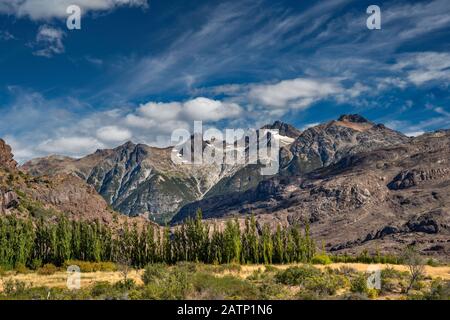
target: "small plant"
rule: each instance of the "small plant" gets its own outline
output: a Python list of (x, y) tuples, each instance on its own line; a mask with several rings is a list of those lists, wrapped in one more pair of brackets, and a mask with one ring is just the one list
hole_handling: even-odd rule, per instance
[(58, 270), (58, 269), (55, 265), (51, 264), (45, 264), (45, 265), (37, 270), (37, 273), (40, 275), (51, 275), (55, 274)]
[(328, 255), (324, 254), (318, 254), (313, 257), (311, 261), (313, 264), (317, 264), (326, 265), (333, 263), (332, 262), (331, 258)]
[(168, 276), (167, 265), (163, 264), (150, 264), (145, 268), (144, 273), (142, 276), (142, 281), (143, 281), (145, 285), (156, 282), (161, 282), (164, 278)]
[(26, 274), (30, 272), (30, 270), (23, 264), (18, 264), (15, 268), (14, 270), (19, 274)]
[(91, 289), (91, 294), (93, 297), (97, 297), (106, 295), (112, 291), (113, 290), (113, 286), (108, 282), (104, 281), (99, 281), (101, 282), (96, 282)]
[(422, 279), (424, 275), (424, 267), (423, 263), (422, 258), (416, 248), (412, 246), (408, 246), (403, 253), (402, 257), (402, 261), (408, 266), (409, 272), (409, 283), (406, 289), (406, 295), (416, 284), (416, 283)]
[(42, 268), (42, 260), (40, 259), (36, 259), (36, 258), (31, 261), (30, 268), (33, 270), (38, 270), (41, 266)]
[(368, 292), (367, 278), (365, 274), (359, 274), (356, 278), (352, 279), (351, 284), (351, 289), (350, 287), (351, 292), (356, 293), (367, 294)]
[(341, 283), (337, 277), (329, 274), (324, 274), (320, 276), (314, 276), (305, 280), (304, 288), (310, 291), (315, 293), (319, 296), (327, 296), (334, 295), (339, 287)]
[(6, 295), (19, 295), (23, 293), (27, 288), (27, 287), (26, 283), (18, 280), (14, 280), (10, 279), (3, 282), (3, 290)]
[(318, 269), (310, 265), (304, 265), (306, 266), (291, 267), (285, 270), (278, 272), (275, 276), (275, 280), (279, 283), (290, 285), (299, 285), (303, 284), (306, 279), (316, 276), (321, 276), (322, 272)]

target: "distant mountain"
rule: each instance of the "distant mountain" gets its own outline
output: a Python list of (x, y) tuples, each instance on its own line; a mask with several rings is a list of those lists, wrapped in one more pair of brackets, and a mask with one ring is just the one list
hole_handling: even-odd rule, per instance
[(358, 115), (343, 115), (338, 120), (334, 120), (327, 123), (315, 126), (306, 130), (291, 144), (284, 157), (282, 173), (289, 175), (306, 173), (316, 169), (324, 167), (334, 163), (346, 156), (376, 149), (382, 147), (387, 147), (402, 143), (408, 143), (410, 139), (401, 133), (390, 129), (381, 124), (375, 124)]
[[(32, 160), (24, 164), (20, 169), (35, 176), (63, 173), (76, 175), (94, 187), (114, 209), (131, 216), (142, 215), (147, 215), (153, 220), (162, 223), (171, 219), (182, 206), (203, 198), (238, 190), (243, 191), (254, 186), (264, 178), (259, 173), (258, 166), (203, 164), (205, 165), (177, 164), (173, 163), (171, 159), (172, 148), (158, 148), (128, 142), (114, 149), (99, 150), (95, 153), (79, 159), (59, 156), (51, 156)], [(287, 145), (293, 141), (301, 133), (296, 128), (281, 122), (276, 122), (272, 125), (265, 126), (266, 129), (279, 129), (282, 144)], [(203, 142), (203, 148), (214, 148), (211, 142)]]
[(202, 198), (212, 186), (232, 169), (224, 166), (210, 165), (195, 166), (188, 164), (174, 164), (171, 159), (172, 148), (155, 148), (145, 145), (128, 142), (114, 149), (101, 150), (80, 159), (76, 159), (65, 157), (53, 156), (31, 160), (23, 165), (21, 169), (35, 176), (39, 176), (44, 174), (51, 175), (59, 173), (68, 173), (78, 176), (96, 189), (113, 208), (127, 215), (133, 216), (140, 215), (148, 215), (153, 219), (162, 223), (173, 216), (182, 205)]
[(415, 243), (424, 253), (450, 257), (450, 131), (440, 131), (415, 138), (409, 138), (386, 128), (352, 116), (351, 120), (346, 116), (337, 121), (306, 130), (291, 146), (303, 166), (292, 166), (300, 162), (289, 162), (281, 174), (260, 182), (257, 186), (246, 191), (220, 195), (189, 204), (182, 208), (171, 222), (176, 223), (193, 214), (198, 208), (202, 209), (204, 218), (221, 220), (231, 217), (241, 218), (251, 213), (255, 214), (259, 225), (267, 223), (274, 227), (280, 223), (287, 225), (309, 220), (314, 238), (324, 240), (328, 245), (327, 249), (334, 252), (360, 252), (365, 249), (374, 252), (378, 249), (388, 252), (400, 251), (405, 245)]
[[(244, 192), (257, 186), (260, 182), (269, 178), (260, 174), (260, 164), (238, 165), (202, 165), (174, 164), (171, 159), (172, 148), (161, 149), (128, 142), (114, 149), (101, 150), (80, 159), (57, 156), (53, 156), (31, 160), (23, 165), (21, 169), (35, 176), (61, 173), (74, 174), (87, 182), (97, 190), (113, 208), (127, 215), (134, 216), (143, 214), (160, 223), (170, 220), (183, 206), (204, 199), (236, 192)], [(408, 138), (381, 125), (376, 125), (357, 115), (346, 115), (335, 121), (314, 127), (302, 132), (291, 125), (278, 121), (262, 127), (262, 129), (277, 130), (280, 143), (281, 175), (302, 174), (330, 164), (346, 155), (383, 146), (387, 146), (407, 141)], [(215, 148), (210, 142), (203, 142), (203, 148)]]
[[(272, 176), (261, 176), (259, 164), (243, 165), (198, 165), (173, 163), (170, 156), (172, 148), (161, 149), (129, 142), (115, 149), (101, 150), (81, 159), (54, 156), (33, 160), (25, 164), (21, 169), (36, 176), (68, 173), (79, 177), (94, 187), (114, 208), (127, 215), (149, 215), (161, 223), (169, 218), (176, 225), (202, 208), (204, 218), (224, 221), (232, 216), (241, 219), (251, 213), (256, 215), (259, 228), (266, 223), (270, 225), (303, 223), (305, 219), (310, 221), (314, 237), (328, 244), (327, 250), (338, 252), (359, 252), (364, 249), (372, 251), (382, 249), (388, 252), (400, 250), (406, 243), (417, 243), (424, 253), (450, 255), (450, 131), (441, 131), (414, 138), (410, 138), (381, 124), (371, 122), (359, 115), (343, 115), (338, 119), (309, 128), (302, 132), (290, 125), (278, 121), (262, 128), (279, 130), (280, 146), (280, 172)], [(215, 148), (211, 142), (205, 142), (202, 148)]]

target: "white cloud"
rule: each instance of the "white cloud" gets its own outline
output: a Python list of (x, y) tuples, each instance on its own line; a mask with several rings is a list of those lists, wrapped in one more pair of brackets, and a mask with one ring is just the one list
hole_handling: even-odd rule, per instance
[(223, 102), (217, 100), (213, 100), (206, 98), (200, 97), (186, 102), (184, 105), (183, 113), (192, 120), (205, 121), (217, 121), (229, 118), (234, 118), (240, 115), (242, 111), (241, 107), (235, 103), (231, 103)]
[(209, 99), (204, 97), (199, 97), (185, 102), (173, 102), (167, 103), (149, 102), (140, 106), (135, 113), (127, 115), (126, 119), (127, 125), (144, 128), (147, 128), (164, 123), (170, 123), (178, 125), (187, 121), (217, 121), (225, 119), (237, 118), (242, 113), (242, 109), (238, 104)]
[(108, 142), (123, 142), (132, 138), (132, 134), (128, 129), (120, 128), (116, 126), (106, 126), (97, 130), (97, 138), (98, 138), (103, 141)]
[(404, 71), (407, 73), (406, 77), (408, 81), (418, 86), (425, 84), (431, 81), (450, 81), (450, 53), (424, 52), (405, 55), (393, 67), (394, 70), (399, 70)]
[(61, 154), (73, 156), (79, 156), (94, 152), (97, 149), (104, 148), (104, 145), (96, 139), (91, 137), (60, 137), (62, 138), (51, 139), (44, 141), (38, 145), (38, 150), (43, 151), (47, 153), (57, 154)]
[(321, 80), (299, 78), (291, 80), (285, 80), (275, 84), (267, 85), (257, 85), (250, 89), (249, 96), (251, 99), (270, 107), (281, 108), (287, 108), (304, 109), (308, 107), (317, 100), (329, 97), (343, 92), (344, 90), (337, 82), (330, 80)]
[(405, 133), (406, 136), (411, 137), (416, 137), (421, 135), (425, 133), (424, 131), (415, 131), (413, 132), (409, 132)]
[(28, 17), (33, 20), (44, 20), (54, 18), (60, 18), (67, 17), (66, 8), (71, 5), (77, 5), (81, 8), (83, 13), (91, 11), (102, 11), (111, 10), (121, 6), (128, 6), (148, 8), (148, 0), (38, 0), (0, 0), (0, 13), (10, 14), (20, 18), (24, 17)]
[(147, 118), (150, 118), (159, 121), (165, 121), (177, 119), (183, 108), (182, 103), (177, 102), (167, 103), (149, 102), (140, 106), (138, 110), (138, 113)]
[(65, 35), (65, 33), (60, 29), (54, 28), (48, 25), (44, 25), (39, 28), (36, 38), (36, 41), (33, 45), (36, 49), (33, 54), (39, 56), (41, 56), (49, 58), (55, 55), (63, 53), (65, 49), (62, 41)]

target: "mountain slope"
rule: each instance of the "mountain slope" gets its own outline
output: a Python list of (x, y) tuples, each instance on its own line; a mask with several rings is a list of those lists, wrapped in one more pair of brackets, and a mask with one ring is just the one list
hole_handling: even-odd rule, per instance
[(375, 124), (358, 115), (343, 115), (338, 120), (334, 120), (327, 123), (312, 127), (304, 131), (291, 145), (287, 152), (282, 171), (289, 175), (306, 173), (319, 168), (327, 166), (338, 161), (342, 158), (349, 155), (376, 149), (382, 147), (387, 147), (402, 143), (407, 143), (410, 139), (399, 132), (390, 129), (381, 124)]
[[(301, 223), (305, 218), (311, 222), (311, 229), (315, 238), (326, 241), (329, 250), (339, 252), (359, 252), (363, 249), (393, 251), (400, 250), (405, 243), (416, 243), (424, 253), (450, 256), (450, 147), (450, 131), (440, 131), (390, 146), (355, 153), (351, 151), (338, 161), (305, 174), (285, 176), (277, 176), (259, 183), (257, 187), (247, 191), (214, 197), (185, 206), (173, 219), (174, 223), (182, 220), (201, 208), (205, 218), (222, 219), (233, 216), (240, 217), (249, 213), (256, 214), (259, 225), (268, 223), (275, 227), (278, 223), (288, 224)], [(355, 150), (354, 146), (348, 150)]]
[(50, 178), (45, 176), (37, 177), (33, 177), (18, 170), (9, 146), (4, 141), (0, 139), (0, 214), (12, 214), (25, 217), (38, 218), (53, 219), (59, 215), (66, 215), (71, 219), (93, 221), (99, 221), (106, 224), (111, 223), (114, 218), (117, 214), (112, 211), (104, 199), (95, 191), (93, 187), (87, 184), (81, 179), (73, 175), (68, 175), (63, 173), (55, 175)]
[(163, 222), (168, 219), (183, 205), (201, 198), (218, 180), (234, 168), (222, 166), (205, 164), (200, 166), (187, 164), (179, 165), (172, 162), (171, 157), (172, 148), (155, 148), (144, 145), (128, 142), (114, 149), (101, 150), (80, 159), (53, 156), (31, 160), (23, 165), (21, 169), (36, 176), (44, 174), (52, 175), (60, 173), (68, 173), (78, 176), (94, 187), (114, 209), (128, 215), (133, 216), (145, 214), (159, 222)]

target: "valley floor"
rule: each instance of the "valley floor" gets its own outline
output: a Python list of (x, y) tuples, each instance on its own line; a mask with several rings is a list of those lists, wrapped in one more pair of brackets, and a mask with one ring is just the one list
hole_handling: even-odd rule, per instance
[[(127, 279), (132, 283), (131, 298), (144, 299), (262, 299), (327, 299), (340, 298), (351, 299), (362, 298), (351, 294), (359, 294), (374, 299), (403, 299), (423, 297), (424, 292), (431, 292), (438, 281), (448, 293), (450, 278), (450, 266), (424, 266), (422, 279), (412, 291), (413, 296), (404, 293), (408, 277), (408, 266), (400, 265), (349, 263), (335, 263), (327, 265), (310, 265), (300, 264), (278, 265), (228, 265), (218, 266), (187, 263), (177, 266), (155, 265), (150, 271), (133, 269), (128, 272)], [(108, 298), (109, 293), (120, 300), (118, 284), (124, 282), (124, 272), (118, 271), (81, 272), (81, 290), (73, 291), (67, 290), (67, 272), (60, 270), (52, 274), (44, 275), (33, 272), (19, 273), (15, 271), (4, 272), (0, 277), (0, 299), (27, 299), (42, 298), (42, 292), (47, 292), (50, 299), (99, 299)], [(383, 286), (382, 290), (354, 289), (358, 277), (376, 269), (381, 270)], [(171, 288), (174, 279), (178, 287), (180, 281), (176, 278), (181, 273), (186, 273), (181, 282), (186, 281), (186, 288)], [(164, 293), (164, 290), (175, 290), (174, 295)], [(53, 296), (49, 293), (56, 290)], [(126, 298), (129, 298), (127, 290)]]

